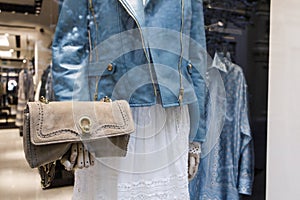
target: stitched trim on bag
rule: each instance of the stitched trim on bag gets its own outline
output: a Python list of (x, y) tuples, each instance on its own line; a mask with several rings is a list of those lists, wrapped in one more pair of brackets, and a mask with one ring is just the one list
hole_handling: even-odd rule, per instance
[[(43, 134), (42, 131), (43, 124), (44, 114), (43, 108), (41, 103), (37, 103), (39, 111), (39, 115), (40, 117), (38, 120), (37, 127), (38, 127), (36, 131), (37, 131), (39, 136), (42, 138), (47, 138), (52, 137), (61, 133), (64, 131), (73, 133), (74, 134), (77, 136), (79, 135), (78, 132), (75, 131), (71, 129), (63, 129), (49, 133), (46, 135)], [(118, 107), (121, 112), (121, 115), (125, 124), (121, 126), (118, 125), (108, 124), (103, 125), (96, 129), (96, 131), (107, 128), (119, 129), (123, 129), (128, 127), (129, 123), (128, 124), (129, 120), (128, 117), (124, 112), (119, 102), (116, 102)]]
[(96, 129), (96, 131), (97, 131), (107, 128), (122, 129), (127, 128), (129, 124), (128, 121), (129, 121), (127, 115), (126, 115), (121, 107), (121, 104), (117, 103), (119, 102), (116, 102), (119, 109), (121, 113), (121, 115), (125, 124), (121, 126), (116, 125), (112, 125), (106, 124), (108, 125), (103, 125)]
[(42, 131), (44, 115), (44, 111), (42, 105), (42, 103), (37, 103), (39, 111), (39, 114), (40, 118), (38, 118), (38, 122), (37, 126), (38, 128), (37, 132), (38, 130), (38, 135), (43, 138), (48, 138), (54, 136), (52, 135), (56, 135), (62, 131), (66, 131), (71, 132), (71, 133), (76, 135), (77, 137), (78, 133), (77, 132), (71, 129), (64, 129), (57, 131), (52, 132), (46, 135), (43, 134)]

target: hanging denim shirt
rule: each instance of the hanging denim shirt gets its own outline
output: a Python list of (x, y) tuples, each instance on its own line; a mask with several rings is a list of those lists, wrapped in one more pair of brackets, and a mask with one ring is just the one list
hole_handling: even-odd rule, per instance
[(253, 143), (248, 120), (247, 101), (247, 85), (241, 68), (235, 64), (234, 64), (227, 58), (216, 54), (212, 66), (208, 70), (218, 70), (220, 73), (223, 80), (226, 93), (226, 109), (224, 125), (219, 139), (216, 145), (212, 148), (211, 152), (201, 159), (199, 170), (195, 178), (190, 183), (189, 187), (191, 200), (235, 200), (239, 199), (239, 194), (251, 195), (252, 186), (254, 174)]

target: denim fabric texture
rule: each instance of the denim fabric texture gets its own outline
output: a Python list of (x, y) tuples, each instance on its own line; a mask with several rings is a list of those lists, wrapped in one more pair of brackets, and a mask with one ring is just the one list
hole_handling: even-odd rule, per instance
[(195, 178), (190, 182), (189, 187), (191, 200), (239, 200), (239, 194), (251, 195), (254, 175), (254, 163), (253, 142), (248, 118), (247, 101), (247, 85), (242, 70), (238, 65), (234, 64), (226, 57), (216, 54), (212, 66), (207, 70), (218, 70), (221, 74), (224, 84), (226, 92), (226, 113), (225, 122), (219, 139), (217, 143), (208, 155), (202, 158), (200, 163), (199, 170)]
[[(106, 96), (114, 100), (119, 99), (127, 99), (132, 107), (149, 106), (156, 104), (156, 91), (160, 91), (162, 107), (167, 107), (191, 104), (196, 104), (198, 110), (196, 115), (191, 115), (191, 123), (197, 124), (194, 132), (190, 134), (190, 140), (201, 142), (205, 140), (206, 127), (204, 114), (206, 90), (204, 76), (206, 69), (206, 51), (202, 0), (149, 0), (144, 2), (140, 0), (92, 0), (93, 9), (89, 9), (89, 0), (74, 1), (70, 0), (65, 0), (62, 6), (52, 45), (53, 55), (53, 86), (56, 100), (60, 101), (73, 100), (93, 100), (95, 92), (98, 100)], [(182, 101), (180, 101), (181, 88), (184, 88)]]

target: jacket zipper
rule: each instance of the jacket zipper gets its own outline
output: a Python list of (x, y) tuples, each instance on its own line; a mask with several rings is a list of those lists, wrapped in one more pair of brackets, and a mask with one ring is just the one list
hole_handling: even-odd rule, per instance
[[(124, 0), (119, 0), (119, 1), (123, 6), (128, 13), (133, 19), (136, 23), (138, 27), (140, 34), (142, 42), (144, 54), (145, 54), (148, 64), (148, 66), (152, 83), (155, 96), (157, 96), (157, 89), (154, 81), (153, 74), (151, 66), (151, 64), (149, 56), (147, 52), (143, 34), (142, 31), (142, 29), (138, 21), (132, 12), (128, 9), (127, 5), (122, 1)], [(181, 106), (183, 102), (184, 89), (183, 85), (181, 68), (183, 51), (182, 37), (184, 24), (184, 0), (181, 0), (181, 6), (182, 10), (181, 17), (181, 22), (180, 39), (181, 49), (181, 53), (178, 64), (178, 68), (180, 81), (180, 86), (178, 98), (179, 104)], [(89, 0), (90, 5), (89, 5), (93, 15), (95, 21), (95, 16), (92, 3), (92, 0)], [(96, 97), (97, 94), (96, 91), (94, 96)], [(96, 25), (96, 32), (98, 28)], [(95, 85), (98, 86), (98, 84)]]
[(142, 29), (138, 21), (134, 15), (127, 7), (122, 0), (119, 0), (120, 4), (121, 3), (128, 13), (133, 19), (136, 23), (138, 27), (140, 34), (142, 42), (144, 54), (145, 54), (148, 64), (149, 71), (150, 73), (151, 81), (152, 83), (155, 96), (157, 96), (157, 89), (154, 81), (152, 67), (151, 69), (151, 64), (149, 56), (147, 52), (145, 43), (142, 31), (141, 31)]
[(180, 83), (180, 87), (178, 97), (178, 101), (180, 106), (182, 106), (184, 95), (184, 90), (182, 72), (181, 68), (182, 64), (183, 54), (183, 38), (184, 20), (184, 4), (185, 4), (184, 0), (181, 0), (181, 19), (180, 36), (180, 48), (181, 46), (180, 53), (180, 57), (178, 63), (178, 68)]
[[(93, 4), (93, 0), (89, 0), (89, 9), (92, 14), (94, 23), (95, 25), (96, 37), (95, 35), (96, 42), (95, 40), (93, 46), (96, 47), (98, 39), (98, 23), (97, 23), (95, 14)], [(96, 79), (95, 92), (94, 90), (93, 100), (96, 101), (97, 101), (98, 97), (98, 90), (99, 86), (100, 76), (97, 76)], [(88, 33), (90, 48), (90, 55), (89, 60), (91, 63), (92, 59), (91, 54), (92, 50), (92, 46), (91, 33), (89, 28)], [(98, 50), (99, 49), (95, 48), (96, 58), (97, 62), (98, 60)]]
[[(179, 105), (182, 106), (184, 95), (183, 79), (182, 74), (181, 68), (183, 56), (183, 38), (184, 18), (184, 4), (185, 4), (184, 0), (181, 0), (181, 21), (180, 40), (180, 47), (181, 45), (180, 57), (178, 63), (178, 69), (180, 82), (180, 86), (179, 90), (178, 99)], [(155, 95), (156, 97), (157, 95), (157, 90), (156, 86), (154, 82), (151, 66), (149, 55), (147, 53), (144, 40), (143, 34), (141, 30), (141, 27), (138, 21), (131, 11), (130, 11), (124, 3), (123, 0), (119, 0), (119, 1), (123, 6), (136, 23), (140, 32), (141, 37), (142, 41), (143, 49), (148, 62), (149, 69)]]

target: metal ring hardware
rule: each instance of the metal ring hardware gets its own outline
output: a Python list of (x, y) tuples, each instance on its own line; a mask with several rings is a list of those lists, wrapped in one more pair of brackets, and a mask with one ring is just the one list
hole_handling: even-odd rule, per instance
[(90, 118), (85, 116), (83, 118), (82, 116), (79, 120), (79, 125), (81, 129), (83, 134), (89, 134), (91, 130), (92, 123)]

